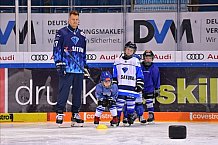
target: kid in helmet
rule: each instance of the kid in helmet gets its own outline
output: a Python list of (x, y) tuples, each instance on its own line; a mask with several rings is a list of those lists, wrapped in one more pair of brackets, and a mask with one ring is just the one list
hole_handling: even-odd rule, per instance
[(143, 62), (145, 66), (150, 66), (152, 63), (154, 59), (154, 53), (150, 50), (145, 50), (145, 52), (143, 54), (143, 58), (144, 62)]
[(126, 43), (124, 49), (124, 58), (129, 59), (132, 57), (135, 52), (136, 52), (137, 48), (136, 44), (135, 44), (130, 41)]
[(105, 87), (107, 88), (111, 86), (112, 82), (112, 76), (110, 72), (108, 71), (104, 71), (101, 73), (100, 80)]

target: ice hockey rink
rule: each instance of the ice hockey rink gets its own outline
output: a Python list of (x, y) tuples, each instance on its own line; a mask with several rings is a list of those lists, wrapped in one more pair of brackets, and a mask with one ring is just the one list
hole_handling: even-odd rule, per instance
[[(108, 129), (96, 129), (92, 123), (85, 123), (83, 127), (70, 127), (70, 122), (66, 122), (60, 129), (54, 122), (50, 122), (46, 123), (2, 123), (0, 127), (1, 135), (1, 145), (21, 145), (25, 144), (32, 145), (68, 145), (112, 145), (110, 144), (119, 145), (123, 144), (130, 145), (146, 144), (153, 145), (218, 145), (218, 123), (191, 123), (175, 122), (177, 123), (169, 122), (157, 122), (154, 124), (147, 125), (143, 125), (136, 123), (130, 127), (119, 126), (115, 128), (110, 126)], [(187, 128), (187, 139), (170, 139), (168, 136), (168, 129), (170, 125), (185, 125)]]

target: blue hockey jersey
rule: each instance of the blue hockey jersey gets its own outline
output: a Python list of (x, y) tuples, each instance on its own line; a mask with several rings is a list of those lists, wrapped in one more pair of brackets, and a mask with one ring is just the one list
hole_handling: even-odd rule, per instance
[(100, 83), (96, 85), (95, 95), (98, 100), (102, 99), (106, 99), (110, 97), (111, 97), (116, 100), (116, 99), (118, 95), (118, 88), (116, 84), (112, 84), (111, 87), (108, 88), (104, 87), (102, 83)]
[[(66, 63), (66, 72), (69, 73), (82, 73), (84, 72), (80, 69), (85, 67), (83, 66), (86, 65), (86, 39), (84, 33), (79, 29), (74, 29), (69, 25), (59, 30), (58, 31), (55, 37), (53, 50), (53, 54), (55, 63), (62, 62)], [(73, 59), (68, 55), (70, 54), (75, 59)], [(80, 67), (78, 65), (79, 63)], [(65, 52), (67, 51), (68, 53)], [(77, 63), (74, 62), (76, 61)]]
[(159, 89), (160, 87), (160, 74), (159, 70), (157, 66), (154, 66), (156, 65), (152, 63), (152, 65), (148, 67), (146, 67), (143, 65), (142, 64), (142, 69), (144, 77), (144, 93), (153, 93), (155, 89)]

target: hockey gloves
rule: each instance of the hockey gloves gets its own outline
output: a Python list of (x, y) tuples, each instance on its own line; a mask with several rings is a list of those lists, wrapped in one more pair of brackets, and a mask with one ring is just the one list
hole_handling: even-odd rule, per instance
[(56, 62), (56, 68), (59, 75), (60, 76), (62, 77), (66, 75), (66, 63), (62, 62), (58, 62), (57, 64)]
[(136, 92), (140, 92), (144, 89), (140, 86), (136, 86), (135, 90)]
[(102, 99), (98, 100), (98, 105), (102, 105), (104, 107), (111, 107), (112, 105), (116, 105), (116, 101), (111, 97), (107, 99)]
[(155, 89), (154, 92), (154, 97), (156, 97), (160, 96), (160, 89)]
[(107, 107), (108, 103), (107, 99), (102, 99), (98, 100), (98, 105), (102, 105), (103, 107)]
[(112, 107), (112, 105), (116, 105), (116, 100), (115, 102), (114, 98), (110, 97), (109, 99), (108, 97), (108, 107)]
[(139, 79), (137, 79), (135, 91), (137, 92), (141, 92), (142, 91), (144, 87), (144, 83), (143, 80)]

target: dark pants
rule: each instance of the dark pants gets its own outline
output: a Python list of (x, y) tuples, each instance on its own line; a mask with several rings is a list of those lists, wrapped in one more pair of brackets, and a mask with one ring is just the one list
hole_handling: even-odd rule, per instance
[(61, 113), (64, 112), (66, 104), (68, 99), (70, 88), (72, 85), (72, 97), (73, 95), (72, 102), (72, 107), (71, 111), (74, 113), (78, 113), (81, 105), (81, 95), (83, 84), (83, 74), (79, 73), (67, 73), (64, 77), (62, 76), (59, 77), (59, 94), (57, 100), (56, 111), (57, 113)]

